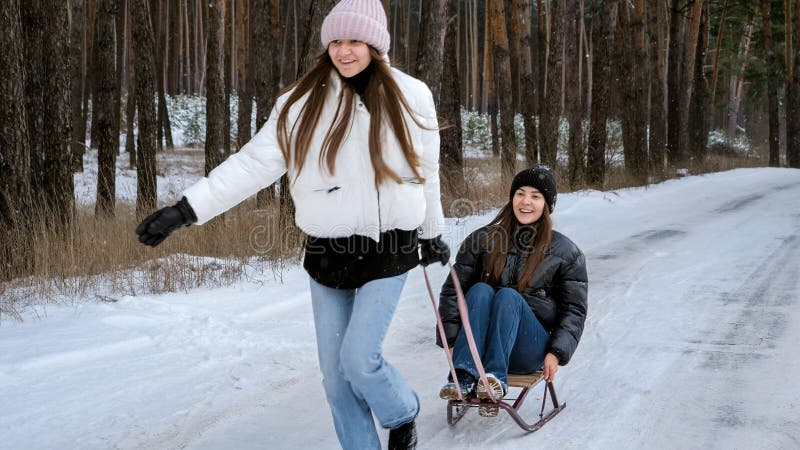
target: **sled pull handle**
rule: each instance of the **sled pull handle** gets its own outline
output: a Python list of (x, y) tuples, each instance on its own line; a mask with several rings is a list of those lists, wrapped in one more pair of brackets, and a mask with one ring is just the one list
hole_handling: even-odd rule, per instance
[[(465, 334), (472, 357), (478, 372), (480, 381), (486, 389), (492, 402), (497, 402), (492, 389), (488, 382), (482, 363), (480, 355), (478, 353), (469, 321), (468, 308), (458, 277), (451, 263), (448, 262), (450, 273), (456, 292), (458, 308)], [(443, 324), (435, 301), (427, 273), (426, 267), (422, 266), (425, 277), (429, 294), (437, 317), (437, 323), (448, 360), (453, 378), (458, 390), (459, 400), (462, 400), (460, 385), (458, 383), (451, 354), (447, 347), (447, 342), (444, 336)]]
[(436, 304), (426, 268), (423, 265), (423, 272), (425, 279), (427, 288), (435, 314), (437, 323), (437, 329), (446, 354), (452, 378), (456, 386), (459, 401), (463, 401), (464, 399), (461, 393), (461, 388), (455, 370), (451, 352), (450, 352), (444, 330), (443, 323)]

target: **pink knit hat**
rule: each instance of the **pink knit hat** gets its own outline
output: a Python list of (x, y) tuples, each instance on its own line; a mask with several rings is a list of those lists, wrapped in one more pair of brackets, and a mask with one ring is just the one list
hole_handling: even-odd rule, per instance
[(390, 46), (390, 37), (387, 27), (386, 14), (380, 0), (341, 0), (325, 18), (321, 28), (321, 39), (323, 45), (326, 49), (332, 40), (349, 39), (362, 41), (373, 47), (382, 55), (388, 54)]

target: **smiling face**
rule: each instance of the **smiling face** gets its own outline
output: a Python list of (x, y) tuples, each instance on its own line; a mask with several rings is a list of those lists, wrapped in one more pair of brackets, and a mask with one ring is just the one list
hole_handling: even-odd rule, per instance
[(525, 225), (534, 223), (540, 219), (546, 204), (544, 196), (535, 188), (528, 186), (521, 186), (515, 193), (512, 199), (512, 205), (514, 214), (519, 223)]
[(372, 59), (368, 45), (364, 42), (353, 40), (333, 40), (328, 47), (328, 53), (334, 65), (342, 77), (351, 78), (364, 70), (370, 63)]

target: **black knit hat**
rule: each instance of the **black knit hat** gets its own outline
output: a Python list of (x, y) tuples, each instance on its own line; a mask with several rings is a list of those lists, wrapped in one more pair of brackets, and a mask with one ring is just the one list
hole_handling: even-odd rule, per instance
[(520, 187), (529, 186), (537, 189), (544, 197), (549, 209), (552, 214), (556, 203), (557, 195), (557, 190), (555, 177), (548, 165), (540, 164), (521, 171), (514, 177), (509, 194), (509, 202), (513, 199), (515, 193)]

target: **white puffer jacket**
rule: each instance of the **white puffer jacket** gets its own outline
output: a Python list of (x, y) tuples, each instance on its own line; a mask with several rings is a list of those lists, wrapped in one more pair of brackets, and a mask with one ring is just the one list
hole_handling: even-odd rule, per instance
[[(370, 114), (357, 96), (350, 130), (338, 151), (334, 175), (329, 174), (326, 163), (322, 168), (318, 162), (323, 141), (335, 114), (343, 81), (333, 69), (327, 97), (310, 145), (305, 166), (290, 191), (296, 207), (295, 221), (301, 230), (310, 236), (330, 238), (363, 235), (378, 241), (380, 232), (397, 228), (411, 230), (421, 227), (421, 238), (431, 238), (443, 233), (444, 220), (440, 197), (439, 168), (438, 164), (440, 140), (435, 108), (431, 92), (423, 82), (393, 68), (394, 78), (419, 121), (430, 130), (419, 127), (406, 113), (406, 121), (414, 147), (422, 164), (420, 172), (427, 182), (420, 184), (407, 162), (392, 131), (383, 134), (382, 150), (384, 162), (405, 180), (401, 185), (388, 179), (375, 189), (374, 172), (369, 155), (369, 132)], [(194, 210), (200, 224), (205, 223), (278, 180), (288, 170), (277, 140), (278, 111), (286, 104), (288, 92), (278, 98), (267, 122), (247, 144), (183, 193)], [(304, 97), (290, 108), (288, 124), (289, 131), (297, 119), (305, 101)], [(290, 180), (295, 178), (294, 167), (289, 167)]]

